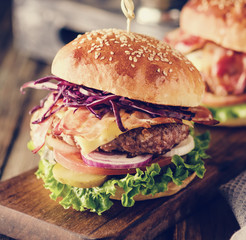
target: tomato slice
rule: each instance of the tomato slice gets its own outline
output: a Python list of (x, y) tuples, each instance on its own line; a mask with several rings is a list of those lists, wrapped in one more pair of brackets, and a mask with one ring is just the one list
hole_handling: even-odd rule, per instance
[[(136, 168), (126, 169), (116, 169), (102, 168), (90, 166), (85, 163), (82, 159), (80, 153), (76, 152), (70, 153), (64, 153), (55, 149), (53, 150), (56, 161), (66, 168), (76, 171), (81, 172), (90, 173), (88, 174), (107, 175), (124, 175), (128, 173), (133, 174), (131, 173), (136, 173)], [(152, 163), (157, 162), (161, 168), (162, 167), (165, 166), (171, 163), (171, 158), (162, 158), (160, 157), (155, 159), (149, 164), (146, 166), (150, 166)], [(147, 168), (145, 167), (141, 167), (140, 170), (144, 170)]]

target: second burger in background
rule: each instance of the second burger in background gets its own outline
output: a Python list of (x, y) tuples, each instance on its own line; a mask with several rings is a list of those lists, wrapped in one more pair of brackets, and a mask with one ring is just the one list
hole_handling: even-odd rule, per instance
[(206, 92), (203, 102), (211, 111), (216, 119), (220, 121), (222, 125), (231, 126), (237, 126), (246, 125), (246, 31), (246, 0), (237, 1), (223, 0), (191, 0), (182, 8), (180, 19), (180, 28), (175, 30), (167, 35), (165, 39), (168, 43), (186, 55), (193, 63), (201, 73), (206, 84)]

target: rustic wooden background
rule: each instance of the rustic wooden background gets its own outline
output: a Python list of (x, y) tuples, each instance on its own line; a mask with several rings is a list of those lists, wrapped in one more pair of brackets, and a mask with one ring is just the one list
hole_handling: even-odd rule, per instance
[[(16, 49), (13, 39), (11, 13), (12, 0), (1, 0), (0, 3), (0, 180), (2, 181), (18, 175), (37, 166), (38, 158), (27, 150), (26, 145), (29, 139), (29, 123), (30, 117), (27, 112), (40, 101), (39, 100), (45, 93), (38, 91), (32, 91), (28, 90), (25, 95), (20, 94), (19, 89), (23, 83), (50, 74), (50, 66), (42, 62), (30, 58), (23, 52)], [(157, 237), (156, 240), (178, 240), (203, 239), (210, 240), (214, 239), (219, 240), (227, 240), (239, 227), (235, 218), (225, 200), (218, 194), (210, 202), (180, 222), (179, 222)], [(0, 235), (0, 239), (12, 239), (6, 236)]]

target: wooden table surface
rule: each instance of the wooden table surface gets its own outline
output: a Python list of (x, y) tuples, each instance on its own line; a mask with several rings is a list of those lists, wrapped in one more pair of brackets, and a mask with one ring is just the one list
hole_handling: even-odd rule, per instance
[[(43, 76), (50, 74), (50, 66), (36, 60), (30, 58), (16, 49), (13, 42), (13, 38), (11, 22), (11, 1), (7, 0), (2, 0), (0, 3), (0, 180), (2, 181), (16, 176), (37, 166), (39, 158), (28, 151), (26, 145), (29, 139), (29, 122), (30, 118), (28, 111), (39, 102), (39, 100), (45, 93), (38, 91), (32, 91), (28, 90), (25, 95), (20, 94), (19, 89), (24, 82), (36, 79)], [(155, 239), (182, 240), (186, 239), (188, 240), (192, 239), (223, 240), (229, 239), (234, 232), (239, 229), (238, 223), (226, 202), (218, 193), (212, 200), (200, 209), (198, 209), (189, 216), (177, 223)], [(0, 235), (0, 239), (12, 239), (6, 236)]]

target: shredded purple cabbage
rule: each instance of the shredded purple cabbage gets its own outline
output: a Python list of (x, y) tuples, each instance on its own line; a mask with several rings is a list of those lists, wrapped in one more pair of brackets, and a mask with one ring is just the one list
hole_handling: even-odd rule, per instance
[[(45, 89), (50, 91), (53, 96), (53, 103), (40, 119), (33, 122), (35, 124), (41, 123), (63, 107), (73, 107), (77, 108), (81, 107), (85, 107), (98, 118), (101, 119), (107, 112), (112, 111), (116, 119), (119, 129), (124, 133), (126, 130), (122, 123), (120, 115), (120, 109), (124, 109), (128, 111), (140, 111), (148, 114), (152, 117), (163, 117), (190, 120), (196, 115), (190, 111), (187, 107), (182, 107), (159, 105), (133, 100), (106, 92), (71, 83), (54, 76), (48, 76), (37, 80), (29, 82), (25, 84), (21, 87), (21, 93), (26, 88)], [(45, 102), (50, 95), (49, 93), (45, 98), (40, 101), (40, 105), (33, 108), (29, 113), (33, 113), (44, 106)], [(63, 104), (53, 110), (58, 100), (63, 99)], [(59, 81), (53, 84), (52, 80)]]

